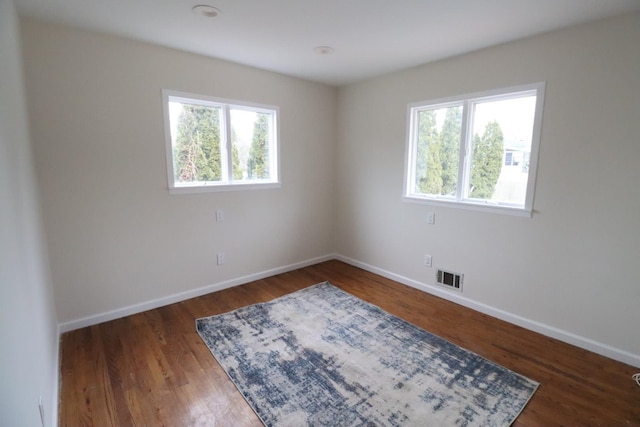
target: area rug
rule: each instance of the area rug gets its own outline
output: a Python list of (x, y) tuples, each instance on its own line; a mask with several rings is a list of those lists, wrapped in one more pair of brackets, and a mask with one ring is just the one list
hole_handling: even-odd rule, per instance
[(266, 426), (507, 426), (514, 421), (538, 387), (537, 383), (440, 338), (324, 282), (266, 303), (249, 306), (227, 313), (196, 320), (197, 331), (254, 411)]

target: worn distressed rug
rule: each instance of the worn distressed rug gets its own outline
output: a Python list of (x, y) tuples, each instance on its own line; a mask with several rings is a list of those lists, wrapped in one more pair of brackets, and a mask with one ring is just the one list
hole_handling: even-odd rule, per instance
[(227, 313), (196, 320), (196, 327), (201, 337), (263, 423), (269, 426), (508, 426), (515, 420), (537, 388), (537, 383), (404, 321), (325, 282), (265, 303), (249, 306)]

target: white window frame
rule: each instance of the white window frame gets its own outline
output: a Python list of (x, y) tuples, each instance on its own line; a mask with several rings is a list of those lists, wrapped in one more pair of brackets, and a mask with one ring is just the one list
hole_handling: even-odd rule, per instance
[[(407, 111), (407, 134), (405, 158), (405, 176), (403, 192), (403, 198), (405, 202), (457, 208), (530, 217), (532, 216), (542, 122), (545, 87), (545, 82), (534, 83), (439, 99), (408, 104)], [(468, 198), (468, 187), (473, 138), (472, 131), (473, 125), (472, 108), (474, 104), (489, 101), (496, 101), (524, 96), (536, 94), (536, 100), (526, 194), (524, 206), (505, 203), (496, 203), (486, 200)], [(443, 108), (461, 105), (463, 107), (457, 192), (455, 196), (440, 196), (422, 194), (415, 191), (415, 179), (417, 159), (418, 113), (424, 110)]]
[[(280, 188), (281, 184), (280, 178), (279, 119), (280, 112), (277, 106), (256, 103), (163, 89), (162, 93), (168, 185), (170, 194), (176, 194), (210, 192)], [(175, 183), (173, 153), (169, 105), (170, 101), (221, 108), (222, 114), (220, 128), (220, 135), (222, 172), (223, 176), (221, 181), (214, 181), (187, 183)], [(273, 119), (270, 138), (272, 142), (269, 154), (269, 179), (253, 180), (234, 180), (232, 169), (232, 149), (231, 130), (230, 109), (241, 110), (272, 114)]]

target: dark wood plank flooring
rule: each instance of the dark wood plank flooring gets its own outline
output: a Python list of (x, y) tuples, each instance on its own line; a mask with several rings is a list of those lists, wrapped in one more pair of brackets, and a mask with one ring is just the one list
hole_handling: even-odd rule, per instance
[(112, 321), (65, 333), (61, 343), (61, 380), (59, 418), (59, 426), (258, 426), (262, 425), (198, 336), (194, 326), (194, 319), (232, 310), (247, 305), (266, 301), (326, 280), (352, 294), (450, 341), (541, 383), (537, 392), (513, 425), (520, 426), (582, 425), (615, 426), (640, 425), (640, 389), (630, 377), (638, 369), (498, 320), (338, 261), (331, 261)]

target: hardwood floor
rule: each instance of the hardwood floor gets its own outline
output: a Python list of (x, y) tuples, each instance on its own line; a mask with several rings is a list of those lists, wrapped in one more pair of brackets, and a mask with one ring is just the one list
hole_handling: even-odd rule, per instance
[(120, 319), (65, 333), (61, 343), (61, 378), (59, 424), (65, 426), (256, 426), (262, 425), (195, 331), (194, 319), (232, 310), (247, 305), (266, 301), (326, 280), (352, 294), (450, 341), (541, 383), (540, 387), (514, 424), (518, 426), (585, 425), (619, 426), (640, 425), (640, 389), (630, 377), (638, 369), (529, 331), (337, 261), (323, 263)]

